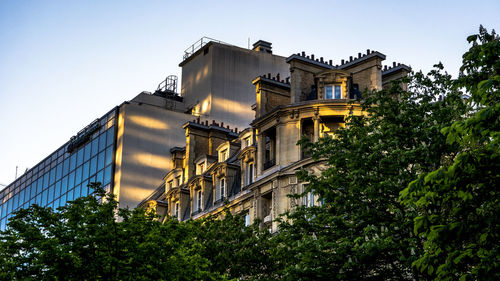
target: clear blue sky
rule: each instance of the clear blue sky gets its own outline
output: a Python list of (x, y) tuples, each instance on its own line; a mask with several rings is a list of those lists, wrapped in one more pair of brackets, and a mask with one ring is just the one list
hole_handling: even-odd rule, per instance
[(97, 117), (144, 90), (152, 91), (162, 79), (171, 74), (180, 75), (179, 63), (186, 48), (204, 35), (242, 47), (261, 39), (272, 42), (274, 53), (285, 56), (304, 51), (338, 62), (367, 49), (377, 50), (387, 55), (387, 65), (395, 61), (408, 64), (415, 69), (428, 70), (435, 63), (442, 61), (449, 72), (456, 76), (461, 60), (461, 56), (468, 47), (465, 39), (467, 35), (477, 32), (479, 23), (488, 28), (500, 28), (500, 1), (266, 1), (61, 1), (47, 1), (3, 0), (0, 4), (0, 184), (8, 184), (14, 180), (17, 165), (21, 174), (27, 168), (31, 168)]

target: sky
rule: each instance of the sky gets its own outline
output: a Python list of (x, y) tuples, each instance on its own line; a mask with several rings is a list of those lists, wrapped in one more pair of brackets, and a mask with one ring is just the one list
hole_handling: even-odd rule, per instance
[(245, 48), (260, 39), (271, 42), (274, 54), (286, 56), (303, 51), (334, 60), (334, 64), (367, 49), (376, 50), (388, 56), (385, 63), (389, 65), (394, 61), (409, 65), (415, 70), (429, 71), (434, 63), (441, 61), (449, 73), (456, 76), (461, 63), (461, 56), (468, 48), (466, 37), (477, 32), (480, 24), (489, 29), (500, 29), (500, 1), (314, 1), (240, 1), (234, 0), (184, 1), (54, 1), (2, 0), (0, 4), (0, 189), (14, 181), (16, 176), (31, 168), (67, 141), (81, 129), (116, 106), (144, 91), (153, 91), (166, 76), (173, 74), (181, 78), (180, 64), (185, 49), (204, 36)]

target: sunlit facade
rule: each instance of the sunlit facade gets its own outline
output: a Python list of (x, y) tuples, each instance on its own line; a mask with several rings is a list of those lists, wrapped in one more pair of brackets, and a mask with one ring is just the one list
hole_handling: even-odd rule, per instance
[(154, 93), (144, 92), (112, 109), (102, 117), (93, 122), (79, 132), (61, 147), (0, 191), (0, 229), (4, 229), (13, 212), (21, 208), (25, 208), (33, 204), (55, 208), (63, 205), (67, 202), (90, 193), (87, 184), (93, 182), (101, 182), (107, 190), (115, 195), (121, 208), (133, 208), (159, 186), (163, 184), (165, 173), (175, 167), (170, 154), (170, 148), (183, 146), (185, 142), (185, 133), (183, 128), (179, 126), (195, 118), (215, 119), (227, 116), (226, 124), (235, 127), (246, 127), (252, 119), (251, 105), (255, 102), (254, 90), (250, 80), (261, 72), (288, 71), (284, 57), (273, 55), (269, 43), (265, 42), (266, 49), (260, 49), (261, 43), (251, 50), (209, 40), (199, 45), (183, 57), (181, 90), (177, 92), (177, 78), (170, 76), (162, 83)]
[(247, 225), (259, 220), (262, 228), (267, 228), (272, 232), (277, 230), (278, 226), (275, 220), (279, 215), (300, 205), (310, 206), (322, 204), (312, 191), (304, 194), (301, 200), (288, 195), (304, 193), (308, 182), (301, 182), (296, 175), (297, 171), (305, 169), (311, 173), (318, 174), (327, 167), (324, 160), (315, 160), (297, 142), (305, 137), (314, 142), (322, 138), (335, 137), (335, 130), (345, 126), (346, 117), (364, 115), (360, 103), (363, 91), (379, 90), (407, 74), (410, 68), (402, 64), (383, 69), (382, 64), (386, 57), (381, 53), (367, 50), (366, 54), (344, 61), (340, 65), (300, 53), (288, 57), (289, 72), (260, 75), (252, 80), (256, 103), (252, 105), (253, 120), (243, 132), (224, 125), (226, 119), (219, 122), (196, 119), (183, 124), (185, 132), (185, 145), (171, 149), (171, 156), (175, 167), (166, 173), (163, 184), (138, 206), (155, 210), (162, 220), (172, 216), (180, 220), (197, 219), (213, 215), (222, 216), (226, 207), (234, 214), (241, 215)]

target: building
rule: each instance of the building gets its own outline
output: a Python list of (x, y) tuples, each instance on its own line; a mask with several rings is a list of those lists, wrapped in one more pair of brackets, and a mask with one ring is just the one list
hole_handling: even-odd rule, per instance
[(271, 42), (258, 41), (252, 50), (237, 47), (204, 37), (186, 50), (181, 64), (182, 70), (182, 78), (180, 95), (177, 90), (177, 77), (170, 76), (160, 84), (154, 93), (144, 92), (114, 108), (87, 126), (43, 160), (0, 191), (0, 229), (5, 229), (7, 221), (15, 210), (36, 204), (55, 208), (92, 191), (87, 188), (89, 182), (101, 182), (109, 191), (114, 193), (119, 201), (120, 207), (134, 207), (153, 191), (162, 184), (165, 172), (176, 167), (170, 156), (171, 148), (185, 145), (185, 131), (178, 126), (193, 118), (217, 118), (228, 117), (227, 125), (235, 127), (246, 127), (252, 119), (252, 111), (247, 109), (256, 101), (251, 79), (262, 72), (287, 72), (288, 68), (284, 58), (272, 54)]
[(162, 220), (171, 215), (181, 220), (196, 219), (212, 215), (221, 215), (224, 208), (229, 208), (233, 213), (243, 215), (247, 224), (259, 219), (264, 227), (274, 232), (277, 228), (275, 217), (300, 205), (320, 204), (312, 193), (308, 193), (300, 201), (287, 195), (303, 193), (307, 183), (298, 181), (295, 173), (302, 168), (314, 173), (320, 173), (324, 168), (324, 161), (314, 161), (297, 143), (303, 136), (315, 142), (322, 137), (333, 136), (337, 128), (343, 127), (346, 116), (363, 114), (359, 103), (363, 90), (379, 90), (406, 75), (410, 69), (402, 64), (381, 68), (386, 56), (378, 52), (367, 50), (367, 52), (336, 65), (321, 58), (317, 59), (302, 52), (285, 58), (290, 72), (261, 75), (252, 80), (256, 103), (251, 106), (255, 116), (250, 126), (240, 132), (220, 122), (196, 119), (185, 123), (185, 147), (175, 147), (170, 150), (174, 167), (166, 173), (163, 184), (138, 206), (156, 210)]

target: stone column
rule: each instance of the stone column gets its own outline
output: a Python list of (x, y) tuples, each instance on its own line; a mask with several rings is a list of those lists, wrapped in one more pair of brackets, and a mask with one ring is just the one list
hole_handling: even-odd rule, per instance
[(319, 137), (320, 131), (320, 121), (318, 116), (314, 116), (313, 118), (314, 126), (314, 133), (313, 142), (317, 142), (318, 141), (320, 136)]

